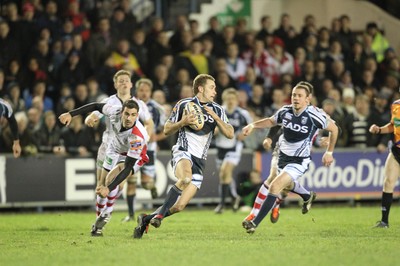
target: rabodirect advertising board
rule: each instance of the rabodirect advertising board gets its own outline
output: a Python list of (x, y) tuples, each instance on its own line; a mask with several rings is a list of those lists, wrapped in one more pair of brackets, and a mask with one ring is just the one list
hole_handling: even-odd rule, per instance
[[(339, 198), (365, 199), (374, 198), (379, 198), (382, 193), (382, 186), (384, 178), (384, 169), (387, 153), (379, 153), (372, 150), (366, 151), (338, 151), (334, 152), (334, 161), (330, 167), (326, 167), (322, 165), (322, 157), (324, 153), (317, 151), (312, 154), (312, 160), (309, 166), (309, 170), (298, 180), (305, 187), (310, 190), (317, 191), (319, 199), (326, 198), (332, 199)], [(262, 171), (263, 178), (268, 177), (270, 168), (271, 153), (262, 153), (257, 156), (256, 163)]]

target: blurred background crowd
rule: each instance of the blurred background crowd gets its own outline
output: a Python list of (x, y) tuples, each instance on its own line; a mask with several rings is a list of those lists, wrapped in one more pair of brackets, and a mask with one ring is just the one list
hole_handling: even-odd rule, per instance
[[(105, 126), (101, 123), (92, 129), (83, 125), (84, 117), (77, 117), (67, 129), (57, 122), (57, 115), (91, 102), (100, 101), (115, 92), (112, 79), (115, 72), (121, 69), (130, 70), (133, 82), (145, 76), (153, 81), (153, 99), (163, 105), (167, 116), (178, 99), (192, 96), (192, 80), (198, 73), (208, 73), (215, 77), (219, 96), (217, 100), (221, 104), (221, 93), (227, 88), (236, 88), (239, 93), (239, 105), (249, 111), (255, 120), (272, 115), (277, 109), (290, 102), (291, 88), (299, 81), (307, 81), (314, 85), (314, 105), (321, 107), (335, 120), (342, 130), (337, 146), (359, 148), (374, 147), (381, 152), (386, 150), (390, 136), (369, 134), (368, 129), (372, 124), (384, 125), (390, 120), (390, 103), (399, 98), (400, 61), (398, 56), (375, 21), (368, 22), (363, 29), (352, 30), (351, 18), (345, 14), (332, 20), (330, 27), (320, 26), (312, 14), (305, 16), (301, 30), (297, 31), (291, 23), (291, 14), (280, 14), (280, 26), (272, 28), (271, 16), (267, 15), (260, 19), (259, 31), (251, 29), (245, 19), (238, 19), (233, 25), (222, 25), (217, 17), (209, 17), (208, 30), (200, 33), (198, 21), (190, 19), (185, 15), (176, 16), (173, 24), (167, 23), (162, 17), (152, 17), (140, 24), (131, 11), (131, 2), (127, 0), (80, 1), (75, 0), (2, 1), (0, 19), (0, 97), (10, 102), (19, 125), (21, 143), (24, 155), (34, 155), (40, 153), (80, 156), (95, 156)], [(11, 152), (12, 136), (3, 118), (0, 133), (0, 153)], [(246, 148), (261, 150), (266, 131), (260, 131), (246, 141)], [(168, 138), (159, 143), (159, 148), (169, 150), (175, 140)]]

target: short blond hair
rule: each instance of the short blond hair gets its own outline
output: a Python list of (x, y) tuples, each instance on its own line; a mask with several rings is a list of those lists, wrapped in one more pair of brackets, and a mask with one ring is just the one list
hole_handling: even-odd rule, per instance
[(150, 88), (152, 91), (153, 87), (153, 82), (149, 79), (146, 78), (143, 78), (139, 79), (135, 84), (135, 86), (136, 90), (141, 84), (147, 84)]
[(236, 96), (237, 99), (238, 97), (238, 91), (234, 88), (228, 88), (224, 90), (222, 94), (222, 100), (225, 101), (227, 96), (231, 94)]
[(126, 75), (130, 78), (131, 78), (131, 73), (129, 71), (125, 70), (120, 70), (114, 74), (113, 79), (113, 80), (115, 84), (119, 76)]

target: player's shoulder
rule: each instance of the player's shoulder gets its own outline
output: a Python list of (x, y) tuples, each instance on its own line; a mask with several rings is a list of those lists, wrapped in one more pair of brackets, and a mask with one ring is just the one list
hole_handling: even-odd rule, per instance
[(318, 107), (311, 105), (309, 105), (306, 110), (309, 113), (316, 115), (326, 115), (325, 111)]

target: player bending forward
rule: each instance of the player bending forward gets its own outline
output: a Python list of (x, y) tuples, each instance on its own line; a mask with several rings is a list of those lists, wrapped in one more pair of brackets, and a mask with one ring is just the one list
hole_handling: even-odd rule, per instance
[[(130, 175), (137, 172), (148, 160), (147, 153), (147, 144), (149, 137), (144, 127), (138, 120), (139, 107), (137, 102), (131, 99), (124, 102), (122, 106), (117, 106), (101, 103), (94, 103), (88, 104), (64, 114), (60, 115), (59, 120), (64, 124), (69, 125), (73, 116), (79, 115), (97, 110), (109, 117), (114, 135), (106, 150), (106, 159), (103, 164), (103, 168), (109, 172), (106, 177), (107, 187), (103, 186), (99, 186), (96, 190), (97, 194), (101, 196), (98, 205), (105, 206), (101, 209), (99, 209), (100, 213), (92, 227), (91, 232), (92, 236), (102, 236), (103, 227), (110, 221), (114, 203), (122, 191), (123, 186), (122, 182)], [(110, 171), (115, 167), (122, 162), (124, 162), (124, 168), (120, 167), (121, 171)]]

